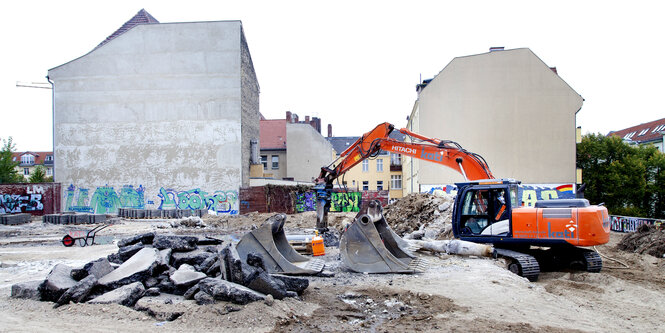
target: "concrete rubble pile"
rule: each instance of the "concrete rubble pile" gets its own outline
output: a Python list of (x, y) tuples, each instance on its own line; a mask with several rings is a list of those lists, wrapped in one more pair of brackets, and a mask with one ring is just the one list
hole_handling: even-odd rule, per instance
[[(192, 299), (199, 305), (223, 301), (241, 304), (262, 300), (269, 304), (276, 299), (300, 296), (309, 285), (307, 278), (270, 274), (266, 271), (261, 256), (250, 254), (245, 262), (241, 260), (232, 242), (209, 238), (202, 239), (190, 236), (157, 235), (152, 232), (123, 239), (118, 242), (118, 252), (88, 263), (80, 268), (73, 268), (63, 264), (56, 265), (44, 280), (33, 281), (12, 285), (11, 297), (54, 302), (56, 307), (70, 303), (95, 303), (102, 304), (115, 303), (145, 311), (157, 299), (170, 304)], [(179, 316), (172, 313), (161, 317), (171, 321)]]
[(452, 239), (452, 215), (454, 200), (452, 196), (443, 192), (436, 195), (425, 193), (413, 193), (406, 196), (389, 205), (384, 208), (384, 217), (391, 228), (399, 235), (406, 239)]

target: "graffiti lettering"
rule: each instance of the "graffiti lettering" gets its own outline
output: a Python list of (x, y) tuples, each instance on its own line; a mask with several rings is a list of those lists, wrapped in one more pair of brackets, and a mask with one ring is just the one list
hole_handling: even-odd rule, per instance
[(159, 209), (206, 209), (215, 211), (217, 213), (227, 213), (233, 215), (238, 214), (238, 195), (236, 191), (216, 191), (210, 195), (206, 192), (198, 188), (186, 191), (177, 191), (170, 189), (166, 189), (161, 187), (158, 195), (161, 200)]
[(347, 193), (332, 193), (330, 212), (358, 212), (360, 208), (362, 200), (362, 192), (349, 192)]
[(619, 232), (635, 232), (640, 226), (645, 225), (650, 225), (661, 226), (665, 221), (665, 220), (650, 219), (633, 217), (617, 216), (610, 216), (611, 220), (611, 230)]
[(305, 192), (303, 193), (296, 193), (296, 212), (315, 211), (316, 209), (316, 194), (313, 192)]
[(43, 210), (42, 194), (28, 194), (24, 195), (12, 194), (0, 194), (0, 213), (5, 214), (28, 212), (35, 211), (39, 211)]
[(89, 195), (89, 189), (81, 188), (77, 188), (71, 183), (65, 194), (65, 209), (69, 211), (103, 214), (113, 214), (117, 213), (119, 208), (132, 208), (145, 209), (144, 198), (144, 188), (140, 185), (137, 189), (130, 185), (126, 185), (116, 192), (114, 188), (110, 186), (97, 187), (91, 198)]

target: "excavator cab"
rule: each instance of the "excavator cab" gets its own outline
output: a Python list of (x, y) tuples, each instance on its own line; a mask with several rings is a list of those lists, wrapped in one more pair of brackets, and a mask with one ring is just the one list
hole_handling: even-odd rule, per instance
[(454, 211), (455, 221), (453, 228), (456, 237), (464, 238), (491, 237), (510, 237), (512, 233), (511, 224), (511, 214), (513, 207), (519, 207), (517, 200), (517, 193), (519, 182), (511, 180), (492, 180), (457, 184), (459, 189), (457, 200)]

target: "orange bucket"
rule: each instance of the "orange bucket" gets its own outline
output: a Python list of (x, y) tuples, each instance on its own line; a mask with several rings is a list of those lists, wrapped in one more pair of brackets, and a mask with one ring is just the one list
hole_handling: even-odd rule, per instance
[(320, 256), (325, 255), (325, 249), (323, 239), (322, 237), (318, 235), (318, 232), (316, 232), (316, 236), (312, 238), (312, 243), (311, 241), (312, 247), (312, 252), (313, 256)]

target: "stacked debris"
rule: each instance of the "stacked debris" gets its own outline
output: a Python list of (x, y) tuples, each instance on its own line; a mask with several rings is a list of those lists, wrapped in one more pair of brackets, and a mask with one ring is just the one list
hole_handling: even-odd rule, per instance
[(406, 239), (453, 239), (451, 219), (453, 207), (453, 198), (449, 195), (443, 193), (439, 195), (435, 195), (427, 193), (412, 193), (400, 199), (384, 208), (384, 216), (389, 225), (398, 235), (402, 235)]
[(17, 214), (0, 214), (0, 224), (7, 225), (15, 225), (29, 223), (31, 220), (31, 214), (27, 213), (19, 213)]
[(56, 265), (44, 280), (16, 284), (12, 286), (12, 297), (54, 302), (56, 307), (69, 303), (97, 303), (101, 304), (116, 303), (131, 307), (144, 297), (153, 297), (165, 294), (192, 300), (199, 304), (206, 304), (222, 301), (243, 304), (259, 300), (269, 301), (298, 296), (309, 286), (308, 279), (267, 273), (262, 256), (249, 254), (246, 261), (241, 260), (232, 242), (210, 238), (202, 239), (190, 236), (159, 235), (146, 233), (118, 241), (118, 252), (88, 263), (81, 268), (74, 268), (61, 264)]
[(631, 252), (643, 254), (645, 253), (660, 258), (665, 257), (665, 225), (656, 226), (646, 225), (641, 225), (636, 232), (630, 233), (623, 237), (617, 246), (618, 249)]

